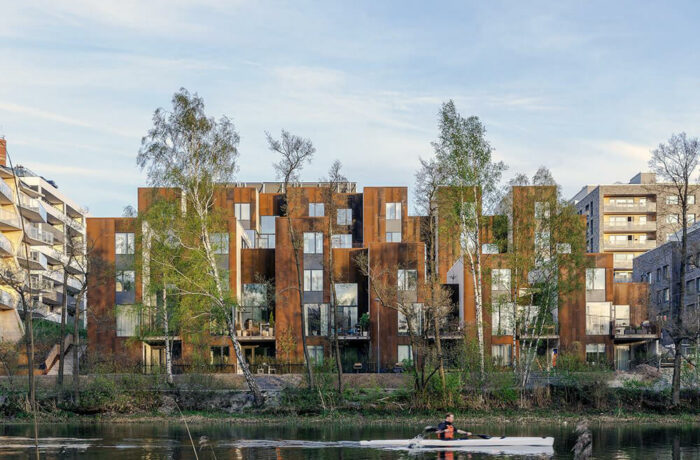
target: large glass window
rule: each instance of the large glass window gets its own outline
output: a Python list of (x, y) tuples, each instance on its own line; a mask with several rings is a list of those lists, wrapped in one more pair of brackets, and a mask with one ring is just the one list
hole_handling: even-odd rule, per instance
[(116, 276), (116, 304), (120, 305), (123, 304), (133, 304), (135, 300), (135, 272), (132, 270), (126, 270), (122, 271), (117, 271)]
[(324, 336), (328, 335), (328, 305), (324, 304), (304, 304), (306, 320), (305, 330), (307, 336)]
[(586, 360), (589, 364), (593, 364), (597, 365), (606, 363), (607, 361), (605, 350), (605, 344), (586, 344)]
[(614, 307), (615, 311), (615, 323), (616, 327), (626, 326), (624, 327), (630, 326), (630, 305), (617, 305)]
[(386, 242), (395, 243), (400, 243), (401, 241), (401, 232), (386, 232), (385, 236)]
[(276, 216), (261, 216), (261, 232), (258, 245), (261, 248), (275, 248), (275, 237), (276, 233), (275, 224), (275, 220)]
[(307, 345), (307, 350), (310, 362), (316, 365), (323, 365), (324, 354), (323, 345)]
[(241, 300), (243, 306), (256, 306), (258, 307), (267, 305), (266, 292), (266, 288), (265, 284), (252, 283), (248, 284), (243, 284), (242, 289), (242, 296)]
[(586, 270), (586, 290), (605, 290), (606, 286), (605, 279), (605, 268), (590, 268)]
[(512, 361), (512, 345), (508, 344), (497, 344), (492, 346), (492, 357), (495, 364), (499, 366), (509, 366)]
[(135, 253), (134, 238), (134, 233), (115, 233), (115, 254), (124, 255), (132, 255)]
[(404, 291), (412, 291), (417, 289), (417, 270), (412, 270), (398, 269), (398, 286), (399, 290)]
[(304, 291), (323, 291), (323, 270), (304, 270)]
[(304, 240), (304, 254), (323, 254), (323, 233), (319, 232), (304, 232), (303, 236)]
[(338, 209), (337, 212), (337, 225), (351, 225), (352, 223), (352, 209), (348, 208), (344, 208), (342, 209)]
[(405, 363), (410, 365), (413, 362), (412, 347), (411, 345), (398, 345), (397, 350), (397, 361), (402, 364)]
[(492, 271), (492, 291), (504, 291), (509, 292), (511, 288), (511, 270), (506, 268), (493, 268)]
[(670, 195), (666, 197), (666, 204), (678, 204), (678, 196), (676, 195)]
[(251, 221), (250, 212), (250, 203), (235, 203), (234, 206), (235, 216), (237, 220), (242, 221)]
[(215, 254), (229, 254), (229, 233), (212, 233), (211, 238), (212, 248)]
[(342, 306), (353, 306), (358, 305), (358, 287), (356, 283), (335, 283), (335, 291), (336, 295), (337, 305)]
[(210, 346), (210, 364), (215, 365), (225, 365), (229, 363), (230, 351), (228, 346)]
[(550, 217), (550, 202), (535, 202), (535, 219), (545, 219)]
[(394, 203), (386, 203), (386, 220), (400, 220), (402, 216), (401, 215), (401, 204), (399, 201)]
[(332, 235), (331, 240), (332, 248), (352, 248), (352, 234), (335, 234), (337, 235)]
[(138, 322), (139, 316), (137, 308), (132, 305), (117, 305), (115, 313), (116, 318), (116, 333), (117, 337), (131, 337), (137, 335)]
[(324, 203), (309, 203), (309, 216), (312, 217), (323, 217), (325, 214), (324, 207)]
[(500, 302), (492, 306), (492, 335), (501, 336), (514, 334), (514, 325), (515, 305), (510, 302)]
[(423, 305), (419, 303), (407, 304), (403, 311), (399, 310), (397, 315), (398, 319), (398, 334), (409, 334), (409, 320), (415, 334), (421, 334), (422, 332)]
[(611, 304), (607, 302), (588, 302), (586, 305), (586, 335), (610, 335), (611, 311)]

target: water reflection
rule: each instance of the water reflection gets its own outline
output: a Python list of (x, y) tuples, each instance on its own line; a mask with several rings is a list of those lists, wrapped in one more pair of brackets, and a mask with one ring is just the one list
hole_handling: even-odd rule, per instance
[[(373, 449), (359, 446), (359, 440), (413, 438), (425, 424), (351, 424), (333, 423), (315, 424), (295, 423), (292, 419), (288, 425), (243, 425), (234, 423), (190, 425), (199, 459), (279, 460), (326, 459), (330, 460), (399, 459), (461, 460), (468, 459), (529, 459), (538, 458), (569, 459), (576, 436), (571, 425), (530, 424), (526, 425), (482, 425), (469, 427), (472, 431), (501, 436), (555, 436), (555, 443), (552, 451), (488, 449), (480, 451), (399, 449)], [(40, 447), (43, 459), (90, 459), (129, 460), (194, 459), (195, 455), (184, 425), (164, 422), (148, 424), (60, 424), (40, 426)], [(594, 458), (635, 459), (700, 459), (700, 430), (697, 425), (680, 425), (666, 426), (622, 424), (597, 426), (592, 425)], [(0, 459), (28, 459), (33, 447), (32, 425), (13, 424), (0, 426)]]

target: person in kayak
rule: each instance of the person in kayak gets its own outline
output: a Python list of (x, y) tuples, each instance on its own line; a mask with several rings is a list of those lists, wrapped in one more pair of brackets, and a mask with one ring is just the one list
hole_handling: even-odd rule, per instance
[(452, 413), (448, 413), (444, 421), (438, 425), (436, 433), (439, 439), (444, 440), (450, 440), (454, 439), (455, 432), (459, 434), (463, 434), (469, 436), (473, 433), (457, 429), (453, 426), (454, 416)]

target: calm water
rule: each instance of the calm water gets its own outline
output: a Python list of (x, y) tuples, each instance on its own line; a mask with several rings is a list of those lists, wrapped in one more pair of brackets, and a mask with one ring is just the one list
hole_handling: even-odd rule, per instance
[[(504, 458), (513, 459), (537, 458), (572, 459), (571, 449), (576, 440), (572, 426), (550, 425), (503, 426), (497, 425), (470, 426), (470, 431), (495, 435), (555, 436), (554, 452), (520, 454), (511, 452), (506, 454), (465, 451), (444, 452), (412, 450), (382, 450), (360, 447), (356, 442), (365, 439), (384, 439), (411, 438), (421, 431), (423, 425), (410, 424), (372, 425), (293, 424), (269, 426), (228, 424), (220, 423), (189, 426), (197, 445), (202, 435), (208, 438), (198, 451), (199, 459), (250, 459), (254, 460), (309, 459), (349, 460), (370, 459), (443, 459), (447, 460)], [(40, 426), (41, 459), (111, 459), (124, 460), (195, 459), (185, 427), (178, 423), (159, 423), (155, 424), (68, 424)], [(593, 426), (594, 459), (700, 459), (700, 425), (655, 426), (626, 424)], [(27, 459), (33, 452), (32, 427), (28, 425), (0, 425), (0, 459)]]

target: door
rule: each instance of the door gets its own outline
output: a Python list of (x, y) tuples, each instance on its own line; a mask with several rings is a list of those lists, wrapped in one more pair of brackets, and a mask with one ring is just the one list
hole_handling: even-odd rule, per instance
[(624, 346), (615, 346), (615, 369), (625, 371), (629, 370), (630, 366), (630, 345)]

